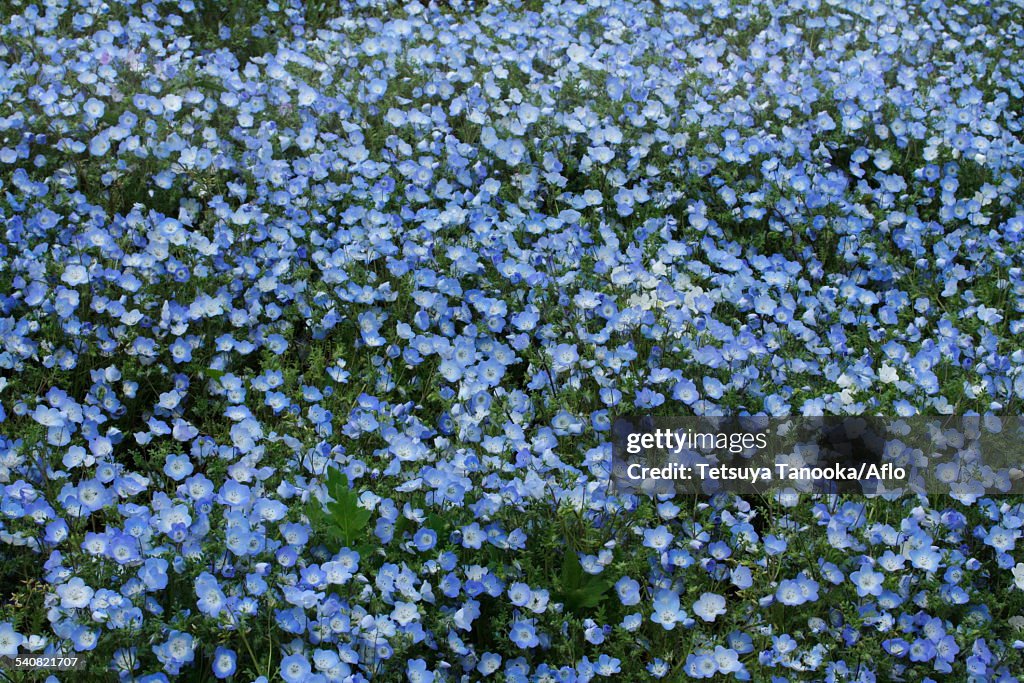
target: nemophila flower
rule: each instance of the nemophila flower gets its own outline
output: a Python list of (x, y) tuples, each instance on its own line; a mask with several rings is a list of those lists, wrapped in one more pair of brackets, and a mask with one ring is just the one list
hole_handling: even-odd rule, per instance
[(462, 538), (461, 545), (465, 548), (479, 549), (485, 537), (478, 524), (474, 522), (462, 529)]
[(65, 520), (62, 519), (47, 523), (44, 538), (46, 542), (54, 545), (58, 544), (67, 538), (70, 530)]
[(673, 539), (673, 535), (669, 531), (663, 524), (653, 529), (645, 529), (643, 534), (644, 538), (643, 542), (645, 546), (657, 550), (664, 550), (670, 545)]
[(139, 577), (148, 590), (159, 590), (165, 588), (168, 582), (168, 578), (167, 574), (168, 564), (167, 560), (160, 558), (147, 558), (139, 570)]
[[(453, 622), (457, 628), (467, 631), (471, 631), (473, 621), (480, 616), (481, 613), (479, 601), (470, 599), (455, 611)], [(522, 631), (517, 632), (513, 629), (513, 636), (522, 635)]]
[(904, 568), (905, 558), (892, 552), (891, 550), (887, 550), (878, 560), (878, 565), (887, 572), (895, 572)]
[(1024, 563), (1018, 563), (1013, 567), (1012, 573), (1016, 587), (1024, 591)]
[(477, 672), (484, 676), (489, 676), (497, 671), (501, 668), (502, 658), (500, 654), (489, 652), (485, 652), (481, 656), (476, 668)]
[(640, 583), (627, 576), (618, 580), (614, 587), (621, 603), (626, 606), (630, 606), (638, 604), (641, 600), (640, 591)]
[(250, 499), (250, 491), (248, 487), (230, 478), (223, 486), (219, 495), (219, 499), (226, 505), (238, 507), (246, 505)]
[(990, 530), (985, 539), (985, 543), (999, 551), (1004, 551), (1012, 550), (1015, 545), (1015, 540), (1020, 531), (1006, 529), (999, 526), (995, 526)]
[(524, 607), (529, 603), (532, 598), (533, 593), (528, 585), (522, 582), (517, 582), (510, 585), (507, 591), (510, 602), (514, 605), (520, 607)]
[(555, 372), (563, 372), (572, 368), (579, 359), (579, 355), (576, 345), (570, 344), (559, 344), (552, 349), (551, 354), (552, 367)]
[(181, 454), (169, 454), (165, 460), (164, 473), (169, 477), (175, 481), (180, 481), (190, 475), (194, 470), (191, 460), (188, 456)]
[(583, 621), (584, 631), (584, 638), (587, 642), (595, 645), (599, 645), (604, 642), (606, 633), (604, 628), (603, 628), (592, 619), (587, 619)]
[(609, 677), (619, 673), (623, 670), (621, 668), (622, 662), (620, 659), (612, 657), (606, 654), (601, 654), (595, 663), (594, 668), (594, 673), (599, 676)]
[(726, 609), (726, 602), (724, 597), (713, 593), (703, 593), (697, 601), (693, 605), (693, 610), (696, 615), (705, 621), (709, 622), (713, 621), (719, 616), (725, 613)]
[(231, 676), (235, 673), (237, 666), (237, 655), (233, 650), (221, 646), (214, 651), (212, 659), (212, 669), (214, 676), (221, 680)]
[(535, 627), (534, 622), (531, 618), (530, 620), (520, 620), (513, 623), (510, 630), (510, 638), (515, 645), (522, 649), (527, 649), (536, 647), (540, 644)]
[(666, 661), (659, 658), (654, 658), (646, 667), (648, 673), (655, 678), (663, 678), (668, 675), (671, 669), (670, 665)]
[(941, 553), (937, 551), (934, 547), (921, 547), (910, 551), (907, 556), (914, 568), (929, 572), (933, 572), (938, 570), (941, 562)]
[(717, 672), (717, 664), (714, 658), (709, 654), (691, 654), (687, 656), (685, 664), (685, 669), (689, 677), (694, 678), (712, 678)]
[(885, 651), (892, 656), (901, 658), (906, 656), (909, 649), (909, 643), (905, 640), (901, 638), (894, 638), (883, 641), (882, 646)]
[(107, 555), (120, 565), (132, 563), (140, 557), (138, 540), (133, 537), (126, 534), (115, 534), (107, 546)]
[(162, 662), (175, 674), (182, 665), (191, 663), (194, 659), (194, 638), (189, 634), (178, 631), (171, 631), (164, 642), (153, 646), (153, 651)]
[(75, 577), (66, 583), (58, 587), (57, 594), (59, 596), (61, 607), (68, 609), (82, 608), (87, 607), (94, 593), (93, 589), (85, 584), (84, 580), (79, 577)]
[(542, 614), (547, 611), (550, 601), (550, 592), (546, 589), (536, 589), (531, 591), (530, 601), (527, 603), (526, 608), (536, 614)]
[(95, 630), (82, 626), (78, 626), (69, 634), (72, 645), (76, 652), (87, 652), (93, 650), (96, 646), (98, 642), (98, 634)]
[(730, 578), (732, 582), (737, 588), (744, 589), (751, 587), (753, 584), (752, 574), (749, 568), (741, 565), (734, 568), (730, 571)]
[(739, 660), (739, 653), (734, 649), (720, 646), (716, 646), (711, 656), (715, 663), (718, 672), (724, 674), (736, 674), (744, 671), (744, 666)]
[(227, 599), (220, 587), (215, 577), (208, 573), (204, 572), (195, 580), (195, 589), (198, 597), (197, 606), (202, 613), (215, 617), (226, 607)]
[(806, 601), (799, 585), (795, 580), (782, 580), (774, 596), (782, 605), (792, 606), (801, 604)]
[(877, 596), (881, 594), (884, 575), (871, 569), (869, 565), (863, 565), (860, 570), (850, 573), (850, 580), (855, 584), (858, 595), (862, 597), (869, 596)]
[(424, 528), (419, 530), (414, 536), (413, 542), (416, 548), (419, 552), (425, 552), (431, 550), (437, 543), (437, 533), (431, 529)]
[(685, 615), (680, 609), (680, 604), (679, 595), (673, 591), (666, 589), (661, 589), (655, 594), (653, 603), (654, 611), (651, 616), (651, 620), (661, 625), (667, 630), (672, 630), (677, 622), (682, 620)]
[(771, 555), (778, 555), (785, 552), (788, 547), (788, 544), (785, 539), (772, 535), (768, 535), (764, 537), (763, 543), (766, 554)]
[(295, 653), (284, 657), (281, 661), (280, 670), (280, 674), (283, 679), (289, 683), (297, 683), (306, 679), (311, 673), (312, 669), (309, 662), (303, 654)]
[[(743, 2), (705, 7), (708, 21), (638, 5), (604, 11), (551, 7), (543, 15), (495, 6), (453, 25), (448, 9), (412, 6), (385, 18), (352, 14), (316, 27), (270, 4), (247, 31), (267, 53), (243, 61), (217, 43), (246, 37), (225, 24), (210, 42), (176, 40), (182, 20), (150, 8), (112, 21), (98, 5), (13, 13), (1, 29), (18, 63), (0, 89), (13, 107), (0, 118), (8, 290), (0, 297), (5, 435), (0, 433), (0, 541), (48, 545), (50, 560), (40, 574), (57, 596), (47, 635), (84, 649), (136, 618), (99, 591), (101, 585), (138, 601), (147, 632), (164, 632), (185, 618), (221, 624), (225, 613), (258, 617), (267, 605), (289, 603), (271, 616), (288, 654), (312, 652), (311, 680), (403, 676), (408, 652), (392, 638), (428, 644), (456, 679), (502, 666), (509, 680), (592, 678), (614, 663), (593, 653), (560, 670), (539, 662), (565, 659), (564, 643), (580, 635), (617, 653), (639, 646), (645, 614), (667, 628), (694, 621), (677, 604), (681, 589), (716, 590), (700, 581), (730, 581), (743, 600), (772, 558), (809, 554), (811, 569), (758, 594), (809, 625), (802, 643), (774, 632), (774, 647), (732, 675), (770, 678), (791, 667), (830, 679), (878, 676), (822, 652), (824, 633), (836, 636), (864, 662), (885, 651), (864, 627), (937, 646), (900, 657), (893, 675), (952, 665), (912, 611), (962, 605), (981, 630), (1006, 617), (1018, 514), (987, 496), (1012, 484), (1008, 472), (985, 472), (987, 484), (962, 480), (952, 464), (939, 473), (965, 518), (887, 493), (855, 509), (785, 492), (770, 510), (714, 499), (692, 510), (655, 500), (657, 510), (607, 486), (608, 417), (599, 408), (656, 408), (667, 399), (708, 415), (757, 409), (774, 414), (1010, 412), (1024, 392), (1013, 336), (1024, 329), (1009, 313), (1024, 281), (1013, 264), (1020, 231), (1012, 170), (1021, 164), (1011, 104), (1021, 97), (1016, 62), (1002, 58), (1005, 7), (981, 4), (937, 38), (926, 18), (892, 8), (900, 37), (808, 7), (800, 11), (817, 42), (772, 24), (736, 59), (727, 48), (752, 10)], [(509, 623), (567, 607), (535, 571), (549, 524), (567, 509), (593, 532), (634, 527), (614, 548), (586, 549), (579, 558), (587, 575), (621, 577), (601, 606), (618, 629), (606, 632), (590, 614), (578, 614), (581, 633), (545, 637), (514, 660), (483, 664), (480, 614)], [(331, 459), (379, 513), (357, 543), (377, 543), (361, 563), (303, 509)], [(89, 554), (90, 609), (60, 607), (59, 588), (74, 578), (67, 547)], [(918, 88), (951, 49), (953, 62), (992, 66), (985, 91), (963, 79)], [(866, 602), (857, 619), (808, 606), (846, 593)], [(707, 642), (690, 659), (727, 676), (735, 660)], [(206, 587), (182, 603), (167, 600), (168, 572)], [(976, 579), (987, 563), (1011, 573), (983, 600)], [(968, 533), (994, 551), (988, 559), (959, 557)], [(999, 657), (980, 648), (970, 663), (986, 675)], [(98, 354), (118, 372), (75, 372)], [(161, 647), (162, 680), (184, 666)], [(78, 157), (73, 173), (51, 168), (54, 154)], [(785, 125), (785, 136), (763, 131), (757, 111)], [(438, 539), (423, 521), (434, 514), (451, 520)], [(47, 462), (59, 487), (32, 485)], [(943, 578), (934, 590), (915, 587), (923, 574)], [(382, 597), (404, 626), (369, 604)], [(754, 650), (739, 636), (726, 641), (739, 654)], [(694, 76), (714, 80), (720, 89), (694, 89)], [(624, 613), (634, 606), (650, 592), (650, 612)], [(405, 515), (394, 494), (421, 508)], [(138, 660), (114, 668), (140, 675)], [(837, 97), (822, 105), (820, 82)]]
[(629, 632), (634, 632), (643, 626), (644, 617), (640, 612), (628, 614), (624, 616), (620, 626), (625, 630)]
[(845, 577), (840, 569), (833, 563), (821, 560), (819, 560), (819, 564), (822, 576), (832, 584), (837, 585), (843, 582)]
[(0, 656), (9, 657), (13, 657), (18, 654), (21, 647), (27, 640), (23, 635), (14, 630), (13, 625), (9, 622), (5, 622), (0, 625)]

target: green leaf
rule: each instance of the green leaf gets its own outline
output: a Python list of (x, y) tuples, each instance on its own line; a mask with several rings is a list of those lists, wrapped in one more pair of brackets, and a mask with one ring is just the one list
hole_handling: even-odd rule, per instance
[(372, 515), (372, 511), (359, 505), (359, 495), (354, 489), (350, 488), (347, 476), (338, 469), (329, 469), (327, 476), (327, 490), (332, 501), (326, 505), (327, 532), (334, 538), (347, 546), (352, 546), (360, 538)]
[(575, 590), (581, 587), (584, 573), (576, 551), (566, 547), (563, 561), (561, 577), (561, 586), (564, 591), (570, 591)]
[(608, 578), (586, 574), (583, 570), (576, 551), (566, 547), (563, 561), (560, 584), (560, 590), (556, 592), (556, 596), (571, 611), (577, 612), (583, 610), (592, 609), (601, 604), (612, 583)]
[(314, 498), (310, 498), (307, 502), (305, 512), (311, 524), (315, 528), (323, 525), (325, 518), (320, 502)]
[(436, 513), (432, 513), (426, 517), (425, 526), (431, 529), (437, 533), (439, 541), (446, 541), (450, 533), (450, 523), (447, 519)]
[(580, 589), (568, 593), (565, 597), (565, 603), (571, 611), (578, 612), (582, 610), (593, 609), (602, 603), (607, 587), (598, 587), (596, 586), (592, 589)]
[(414, 522), (403, 515), (399, 517), (395, 524), (394, 534), (395, 538), (401, 539), (406, 532), (411, 532), (415, 527)]

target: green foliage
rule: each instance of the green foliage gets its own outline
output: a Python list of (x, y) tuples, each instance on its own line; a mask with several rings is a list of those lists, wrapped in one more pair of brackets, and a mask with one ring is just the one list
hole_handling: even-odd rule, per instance
[(362, 538), (373, 512), (360, 505), (358, 492), (350, 486), (347, 476), (336, 468), (330, 468), (327, 473), (326, 482), (328, 495), (332, 500), (324, 505), (319, 500), (309, 499), (306, 508), (306, 513), (316, 531), (325, 535), (333, 542), (332, 548), (336, 550), (341, 547), (355, 547)]
[(578, 613), (597, 608), (603, 601), (607, 592), (612, 585), (612, 580), (605, 575), (594, 576), (584, 572), (576, 551), (566, 547), (561, 571), (559, 589), (555, 595), (556, 599), (564, 603), (569, 611)]

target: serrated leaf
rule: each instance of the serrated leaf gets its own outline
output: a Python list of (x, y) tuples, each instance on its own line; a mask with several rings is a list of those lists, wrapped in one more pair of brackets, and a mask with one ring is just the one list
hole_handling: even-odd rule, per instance
[(557, 594), (558, 599), (571, 611), (591, 609), (600, 605), (612, 583), (607, 579), (586, 574), (583, 570), (577, 554), (574, 550), (567, 549), (563, 561), (560, 590)]
[(351, 546), (359, 539), (372, 516), (372, 512), (359, 504), (359, 497), (356, 491), (349, 487), (347, 476), (338, 469), (329, 469), (327, 476), (327, 484), (328, 494), (333, 500), (326, 505), (328, 528), (328, 534), (345, 544)]
[(312, 526), (317, 526), (323, 523), (325, 516), (319, 501), (311, 498), (306, 504), (305, 513)]
[(585, 609), (592, 609), (600, 604), (604, 597), (605, 590), (590, 590), (585, 588), (581, 588), (566, 595), (564, 601), (571, 611), (575, 611)]

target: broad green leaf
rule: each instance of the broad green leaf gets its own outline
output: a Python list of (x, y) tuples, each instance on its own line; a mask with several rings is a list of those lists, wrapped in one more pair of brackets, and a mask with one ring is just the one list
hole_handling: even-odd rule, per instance
[(576, 611), (594, 608), (601, 604), (611, 584), (607, 578), (589, 575), (584, 572), (578, 556), (574, 550), (567, 548), (564, 556), (560, 584), (561, 589), (556, 594), (559, 600), (563, 602), (570, 611)]
[(450, 530), (450, 522), (440, 515), (433, 512), (432, 514), (428, 515), (425, 522), (425, 526), (431, 529), (437, 533), (439, 541), (447, 540)]
[(326, 505), (329, 525), (329, 533), (346, 545), (351, 546), (360, 538), (372, 515), (371, 511), (359, 505), (359, 497), (356, 491), (349, 487), (347, 476), (338, 469), (330, 469), (327, 476), (327, 482), (328, 494), (333, 500)]
[(582, 583), (583, 572), (579, 557), (574, 549), (566, 548), (563, 560), (561, 579), (561, 584), (563, 591), (572, 591), (581, 587)]
[(306, 511), (312, 526), (332, 540), (336, 550), (343, 546), (353, 547), (362, 537), (372, 515), (372, 511), (360, 506), (358, 492), (350, 488), (347, 476), (338, 469), (333, 468), (328, 470), (326, 477), (326, 487), (329, 500), (325, 505), (312, 498), (307, 504)]

